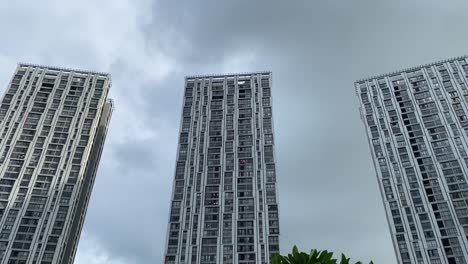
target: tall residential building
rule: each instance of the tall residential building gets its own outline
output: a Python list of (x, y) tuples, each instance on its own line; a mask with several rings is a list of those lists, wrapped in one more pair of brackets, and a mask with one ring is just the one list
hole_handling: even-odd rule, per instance
[(0, 109), (0, 264), (65, 263), (73, 263), (76, 250), (103, 146), (112, 109), (112, 104), (107, 98), (110, 82), (109, 74), (26, 64), (19, 64), (1, 102)]
[(468, 264), (468, 127), (468, 57), (464, 56), (357, 81), (355, 86), (360, 102), (361, 119), (364, 123), (396, 253), (399, 263)]
[(271, 88), (272, 72), (257, 72), (251, 73), (185, 77), (185, 93), (182, 112), (179, 142), (168, 229), (165, 263), (189, 264), (270, 263), (270, 256), (279, 252), (279, 231), (273, 127)]

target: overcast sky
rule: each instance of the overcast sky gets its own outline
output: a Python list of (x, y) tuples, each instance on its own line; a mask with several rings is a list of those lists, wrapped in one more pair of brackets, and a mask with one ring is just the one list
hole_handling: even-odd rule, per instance
[(387, 223), (364, 131), (358, 112), (353, 83), (357, 79), (468, 53), (468, 2), (464, 0), (441, 1), (431, 0), (391, 0), (215, 1), (84, 0), (74, 1), (52, 0), (34, 1), (5, 1), (0, 9), (0, 93), (4, 92), (18, 61), (111, 72), (113, 80), (110, 96), (115, 100), (116, 105), (78, 251), (76, 264), (137, 264), (162, 263), (183, 91), (184, 75), (269, 70), (273, 72), (273, 99), (280, 202), (281, 249), (284, 254), (296, 243), (303, 251), (315, 248), (344, 252), (351, 257), (383, 264), (396, 263)]

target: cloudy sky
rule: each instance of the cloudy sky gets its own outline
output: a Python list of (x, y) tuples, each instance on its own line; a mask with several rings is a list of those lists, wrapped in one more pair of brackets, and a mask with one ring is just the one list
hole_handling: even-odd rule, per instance
[(213, 1), (87, 0), (73, 1), (53, 0), (35, 1), (17, 0), (2, 4), (0, 11), (0, 92), (4, 92), (18, 61), (111, 72), (113, 80), (111, 94), (116, 106), (78, 252), (76, 264), (132, 264), (161, 263), (162, 259), (177, 140), (184, 76), (194, 74), (271, 70), (274, 75), (273, 89), (280, 201), (281, 246), (284, 253), (296, 243), (301, 249), (320, 248), (346, 253), (355, 258), (385, 264), (396, 262), (362, 124), (359, 118), (353, 83), (356, 79), (468, 53), (468, 2), (464, 0), (437, 1), (433, 0), (389, 0)]

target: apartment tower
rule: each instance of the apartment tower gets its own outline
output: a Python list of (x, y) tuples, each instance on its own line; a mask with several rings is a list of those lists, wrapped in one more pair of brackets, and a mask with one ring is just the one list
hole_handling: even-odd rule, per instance
[(165, 254), (165, 263), (189, 264), (269, 263), (272, 255), (279, 252), (279, 234), (278, 211), (271, 90), (272, 72), (256, 72), (251, 73), (186, 77), (178, 148)]
[(397, 258), (399, 263), (468, 264), (468, 122), (468, 58), (464, 56), (395, 72), (357, 81), (355, 87), (360, 103), (361, 118), (365, 126), (386, 213)]
[(0, 264), (65, 263), (73, 264), (73, 262), (103, 146), (112, 109), (112, 103), (107, 98), (110, 85), (110, 74), (19, 63), (1, 101), (0, 110)]

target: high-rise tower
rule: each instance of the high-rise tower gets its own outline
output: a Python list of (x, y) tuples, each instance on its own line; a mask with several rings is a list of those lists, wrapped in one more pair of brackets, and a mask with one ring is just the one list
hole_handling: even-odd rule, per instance
[(274, 147), (271, 89), (271, 72), (257, 72), (240, 74), (200, 76), (193, 76), (185, 78), (185, 91), (171, 207), (169, 220), (165, 263), (195, 263), (199, 264), (220, 263), (269, 263), (270, 256), (279, 252), (279, 230)]
[(80, 234), (88, 205), (112, 110), (112, 102), (107, 99), (110, 82), (110, 74), (26, 64), (19, 64), (0, 104), (0, 264), (21, 263), (73, 263)]
[(355, 86), (360, 102), (361, 118), (365, 126), (381, 192), (397, 257), (399, 263), (408, 264), (413, 263), (468, 264), (468, 123), (468, 58), (464, 56), (357, 81)]

